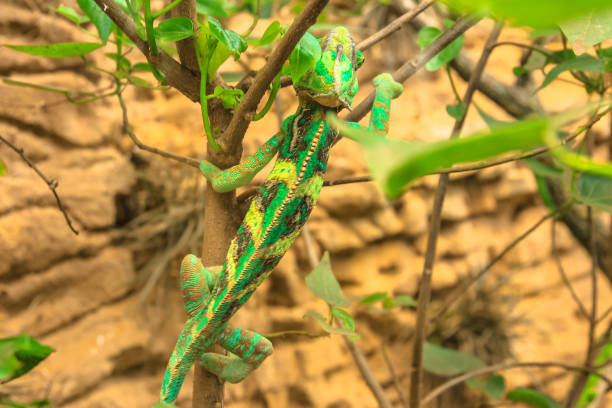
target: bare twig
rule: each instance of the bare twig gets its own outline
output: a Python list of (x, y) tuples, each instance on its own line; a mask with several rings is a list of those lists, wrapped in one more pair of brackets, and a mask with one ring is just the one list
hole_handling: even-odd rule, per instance
[(192, 167), (199, 168), (199, 160), (169, 152), (153, 147), (143, 144), (134, 133), (128, 119), (127, 107), (120, 92), (117, 94), (122, 111), (123, 124), (124, 130), (133, 142), (141, 149), (181, 163)]
[(250, 115), (255, 111), (258, 104), (267, 90), (271, 82), (281, 69), (283, 64), (308, 28), (315, 23), (318, 16), (327, 4), (329, 0), (311, 0), (304, 9), (294, 20), (292, 24), (277, 46), (269, 57), (266, 64), (257, 74), (252, 84), (244, 96), (222, 137), (223, 143), (232, 146), (239, 145), (250, 123)]
[(594, 374), (598, 376), (607, 383), (609, 388), (612, 388), (612, 380), (600, 373), (595, 368), (591, 368), (571, 365), (557, 362), (515, 362), (511, 363), (504, 363), (498, 364), (472, 371), (456, 377), (442, 384), (429, 393), (423, 400), (423, 404), (427, 404), (444, 392), (468, 379), (482, 375), (504, 370), (525, 367), (555, 367), (570, 371), (576, 371), (588, 374)]
[[(393, 406), (387, 398), (381, 385), (375, 378), (361, 349), (352, 341), (347, 336), (343, 335), (343, 337), (345, 344), (352, 356), (364, 380), (374, 396), (381, 408), (390, 408)], [(304, 242), (311, 268), (316, 267), (319, 258), (308, 227), (307, 225), (302, 228), (301, 236)]]
[(7, 140), (7, 139), (0, 135), (0, 140), (6, 144), (10, 148), (16, 152), (28, 166), (32, 168), (39, 177), (46, 183), (48, 187), (51, 191), (54, 196), (59, 210), (60, 210), (64, 217), (68, 226), (75, 235), (79, 235), (79, 231), (75, 229), (56, 191), (59, 183), (56, 179), (48, 179), (38, 168), (34, 163), (27, 158), (24, 152), (24, 149), (17, 147)]
[[(415, 331), (415, 340), (413, 348), (411, 367), (410, 400), (410, 408), (420, 408), (420, 389), (423, 373), (423, 346), (427, 329), (427, 309), (430, 297), (433, 267), (436, 255), (436, 249), (441, 220), (441, 213), (449, 178), (448, 174), (440, 175), (431, 216), (424, 264), (419, 289), (417, 312), (417, 319)], [(491, 50), (501, 31), (502, 25), (497, 22), (486, 43), (473, 75), (469, 82), (462, 102), (466, 108), (466, 112), (462, 118), (456, 121), (451, 134), (451, 138), (458, 137), (462, 127), (479, 79), (483, 72)], [(458, 20), (454, 27), (460, 24)]]
[(553, 257), (555, 261), (560, 274), (564, 284), (568, 289), (574, 301), (577, 305), (581, 313), (587, 320), (590, 318), (585, 306), (578, 296), (573, 287), (566, 273), (564, 268), (558, 251), (556, 239), (556, 221), (553, 221), (551, 225), (551, 244)]
[(401, 403), (403, 407), (408, 408), (408, 403), (404, 394), (401, 387), (399, 380), (392, 363), (388, 355), (386, 347), (384, 343), (381, 343), (381, 351), (386, 364), (392, 379), (395, 388)]
[(422, 12), (433, 4), (433, 0), (428, 0), (421, 3), (413, 9), (405, 13), (387, 25), (382, 29), (356, 45), (357, 49), (364, 51), (371, 47), (371, 46), (384, 39), (398, 30), (406, 23), (412, 20)]
[(439, 318), (458, 300), (467, 293), (468, 289), (479, 280), (498, 262), (511, 250), (524, 239), (550, 218), (556, 216), (558, 211), (549, 213), (544, 216), (528, 229), (510, 243), (496, 256), (478, 273), (472, 277), (467, 281), (449, 297), (445, 303), (431, 320), (435, 320)]

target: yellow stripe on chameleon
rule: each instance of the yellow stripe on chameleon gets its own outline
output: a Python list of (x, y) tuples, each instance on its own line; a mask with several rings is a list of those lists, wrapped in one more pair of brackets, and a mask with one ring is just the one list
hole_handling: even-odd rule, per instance
[(320, 189), (324, 181), (322, 176), (315, 174), (311, 178), (307, 180), (302, 184), (298, 190), (296, 195), (299, 197), (305, 196), (309, 196), (313, 198), (313, 205), (315, 205), (319, 195)]
[(267, 257), (276, 256), (280, 256), (284, 255), (293, 243), (298, 235), (294, 234), (290, 236), (282, 239), (280, 239), (266, 248), (265, 255)]
[(296, 178), (298, 173), (297, 171), (296, 164), (291, 162), (277, 160), (274, 166), (267, 179), (270, 180), (276, 180), (285, 181), (289, 185), (293, 183)]
[(245, 216), (244, 222), (247, 226), (250, 231), (253, 238), (261, 236), (262, 232), (263, 214), (259, 212), (256, 205), (255, 200), (253, 200), (249, 209)]

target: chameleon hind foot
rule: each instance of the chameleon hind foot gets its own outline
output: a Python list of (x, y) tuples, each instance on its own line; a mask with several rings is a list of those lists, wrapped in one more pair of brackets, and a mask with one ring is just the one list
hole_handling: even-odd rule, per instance
[(222, 266), (204, 267), (200, 259), (192, 253), (183, 258), (180, 269), (180, 279), (182, 296), (185, 309), (189, 317), (195, 316), (201, 307), (205, 304), (204, 299), (216, 287), (222, 273)]
[(206, 369), (222, 379), (231, 383), (237, 383), (241, 381), (260, 365), (273, 351), (272, 343), (267, 339), (259, 334), (248, 330), (238, 328), (233, 330), (227, 326), (222, 332), (217, 335), (215, 342), (231, 353), (228, 356), (216, 353), (205, 353), (201, 355), (199, 363)]

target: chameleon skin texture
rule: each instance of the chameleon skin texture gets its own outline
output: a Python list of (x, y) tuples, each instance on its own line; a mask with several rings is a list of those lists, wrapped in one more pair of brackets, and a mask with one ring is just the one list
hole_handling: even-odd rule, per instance
[[(170, 357), (160, 393), (160, 400), (173, 403), (177, 396), (186, 374), (194, 363), (200, 364), (223, 380), (238, 383), (262, 363), (273, 351), (272, 344), (264, 337), (248, 330), (231, 328), (226, 324), (231, 317), (250, 297), (255, 290), (269, 275), (298, 236), (316, 203), (322, 187), (330, 149), (338, 135), (325, 123), (326, 113), (350, 106), (358, 87), (355, 72), (363, 60), (347, 30), (340, 26), (323, 40), (321, 61), (296, 85), (300, 102), (297, 112), (285, 119), (279, 132), (242, 163), (222, 171), (207, 161), (202, 161), (200, 169), (216, 191), (229, 191), (247, 183), (277, 154), (275, 165), (251, 203), (243, 221), (231, 243), (223, 266), (204, 267), (198, 257), (187, 254), (181, 266), (181, 285), (185, 309), (189, 317)], [(397, 97), (401, 92), (401, 85), (394, 82), (389, 74), (381, 74), (374, 80), (378, 87), (369, 127), (383, 133), (388, 127), (390, 99)], [(213, 344), (218, 344), (230, 352), (228, 356), (205, 351)]]

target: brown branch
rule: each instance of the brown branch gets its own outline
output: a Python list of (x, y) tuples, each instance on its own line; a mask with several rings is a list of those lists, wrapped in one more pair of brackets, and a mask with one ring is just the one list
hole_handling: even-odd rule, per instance
[(200, 77), (184, 66), (180, 64), (161, 49), (158, 56), (153, 56), (150, 51), (147, 42), (140, 37), (137, 32), (136, 26), (130, 17), (126, 15), (116, 2), (112, 0), (94, 0), (96, 3), (142, 52), (149, 62), (161, 71), (164, 75), (167, 83), (171, 86), (175, 88), (193, 101), (199, 101), (200, 97)]
[(421, 3), (413, 9), (405, 13), (387, 25), (382, 29), (356, 45), (356, 48), (362, 51), (365, 51), (373, 45), (397, 31), (405, 24), (409, 22), (433, 4), (434, 0), (428, 0)]
[(492, 373), (503, 370), (525, 367), (555, 367), (570, 371), (576, 371), (589, 374), (594, 374), (598, 376), (608, 384), (608, 388), (612, 388), (612, 380), (604, 375), (598, 372), (597, 369), (577, 366), (556, 362), (516, 362), (512, 363), (502, 363), (469, 372), (454, 378), (444, 383), (433, 390), (423, 399), (422, 403), (425, 404), (432, 402), (435, 398), (444, 392), (468, 379), (482, 375)]
[[(410, 408), (420, 408), (420, 389), (423, 373), (423, 346), (427, 330), (427, 309), (430, 297), (433, 268), (436, 256), (436, 249), (441, 220), (441, 213), (449, 178), (448, 174), (440, 175), (434, 202), (429, 229), (426, 253), (419, 289), (416, 324), (411, 366), (410, 401)], [(452, 138), (458, 137), (464, 123), (477, 84), (492, 50), (492, 46), (496, 41), (502, 29), (502, 25), (497, 23), (489, 36), (472, 77), (469, 82), (462, 102), (466, 108), (466, 114), (460, 119), (456, 121), (450, 136)], [(454, 27), (460, 24), (458, 20)]]
[(408, 403), (404, 394), (397, 375), (394, 368), (392, 363), (388, 355), (385, 344), (381, 342), (381, 352), (390, 374), (395, 388), (402, 406), (406, 408), (408, 407)]
[[(399, 82), (404, 82), (426, 64), (432, 58), (476, 23), (478, 21), (473, 17), (469, 16), (461, 18), (450, 28), (444, 32), (426, 48), (409, 61), (404, 64), (392, 74), (393, 78)], [(375, 92), (372, 92), (356, 107), (342, 120), (351, 121), (358, 121), (368, 113), (372, 106), (375, 96)]]
[[(342, 335), (345, 344), (352, 356), (366, 384), (371, 391), (381, 408), (392, 408), (392, 405), (386, 396), (382, 387), (373, 374), (363, 353), (359, 347), (345, 335)], [(311, 268), (315, 268), (319, 258), (311, 235), (307, 225), (302, 228), (301, 236), (304, 242)], [(342, 323), (336, 319), (336, 320), (341, 327)]]
[[(195, 74), (200, 72), (195, 49), (195, 38), (190, 37), (176, 42), (177, 52), (182, 65)], [(177, 16), (189, 18), (192, 22), (193, 26), (197, 27), (196, 0), (182, 0), (171, 12), (173, 16)]]
[(318, 16), (330, 0), (311, 0), (301, 13), (297, 16), (288, 30), (270, 56), (266, 64), (257, 74), (252, 85), (245, 94), (241, 102), (236, 109), (235, 113), (230, 123), (226, 129), (222, 137), (223, 143), (232, 146), (239, 145), (250, 123), (250, 116), (256, 109), (258, 104), (267, 90), (271, 82), (281, 69), (283, 64), (308, 28), (314, 24)]
[(24, 149), (17, 147), (7, 140), (7, 139), (0, 135), (0, 140), (6, 144), (10, 148), (15, 151), (28, 166), (33, 169), (36, 174), (46, 183), (48, 187), (51, 191), (55, 198), (58, 208), (63, 215), (67, 224), (71, 230), (75, 235), (79, 235), (79, 231), (75, 229), (65, 209), (62, 204), (60, 199), (56, 191), (59, 184), (56, 179), (48, 179), (38, 168), (34, 163), (27, 158), (24, 152)]
[(192, 167), (199, 168), (200, 161), (189, 157), (169, 152), (143, 144), (134, 133), (128, 119), (127, 107), (120, 92), (117, 94), (120, 104), (122, 110), (123, 126), (125, 132), (130, 138), (136, 146), (143, 150), (153, 153), (166, 158), (174, 160), (181, 163)]

